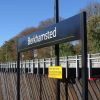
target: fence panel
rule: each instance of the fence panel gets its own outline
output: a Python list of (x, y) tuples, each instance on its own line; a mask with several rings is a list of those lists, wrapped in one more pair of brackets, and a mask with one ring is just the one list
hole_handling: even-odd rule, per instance
[[(54, 79), (48, 78), (47, 71), (48, 66), (54, 66), (55, 64), (55, 58), (47, 58), (43, 59), (38, 59), (22, 61), (20, 62), (21, 76), (20, 82), (21, 88), (20, 86), (21, 96), (21, 100), (56, 100), (56, 89), (57, 79)], [(81, 69), (81, 56), (79, 55), (75, 56), (63, 57), (60, 58), (60, 65), (64, 68), (66, 69), (66, 81), (61, 80), (60, 83), (60, 94), (61, 100), (67, 100), (65, 99), (72, 100), (81, 100), (82, 98), (82, 83), (80, 75)], [(16, 88), (17, 84), (17, 78), (16, 74), (17, 68), (16, 70), (17, 65), (16, 62), (7, 62), (5, 63), (0, 63), (0, 100), (16, 100), (17, 92)], [(94, 80), (89, 80), (88, 83), (89, 88), (88, 88), (89, 100), (99, 100), (100, 94), (100, 77), (98, 76), (99, 74), (100, 76), (100, 54), (88, 54), (88, 75), (89, 79), (92, 79), (93, 75), (96, 75), (95, 77), (98, 79)], [(39, 72), (41, 71), (40, 68), (42, 68), (42, 72)], [(70, 76), (74, 76), (72, 77), (70, 79)], [(98, 74), (97, 76), (96, 73)], [(42, 73), (42, 76), (41, 74)]]

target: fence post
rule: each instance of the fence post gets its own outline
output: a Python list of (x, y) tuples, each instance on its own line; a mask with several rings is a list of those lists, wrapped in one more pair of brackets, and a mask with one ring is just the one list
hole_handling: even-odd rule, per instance
[(25, 68), (25, 75), (27, 72), (26, 63), (26, 59), (24, 62)]
[(88, 78), (90, 79), (91, 78), (90, 71), (90, 54), (88, 54)]
[(35, 61), (33, 57), (33, 75), (35, 72)]
[(78, 55), (76, 55), (76, 78), (80, 77), (79, 76), (79, 68), (78, 59)]
[(27, 65), (28, 73), (30, 73), (30, 60), (27, 60), (26, 65)]
[(39, 75), (39, 60), (37, 58), (37, 75)]
[(43, 68), (43, 75), (45, 75), (45, 70), (46, 66), (45, 61), (45, 57), (43, 60), (44, 65)]
[(69, 68), (68, 63), (68, 57), (65, 57), (66, 67), (66, 78), (68, 78), (68, 68), (69, 70), (68, 66)]

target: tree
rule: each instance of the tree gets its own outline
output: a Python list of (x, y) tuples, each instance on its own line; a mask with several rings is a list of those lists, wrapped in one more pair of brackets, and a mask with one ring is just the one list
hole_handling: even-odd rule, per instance
[[(87, 32), (88, 46), (88, 51), (89, 53), (93, 53), (100, 52), (100, 3), (98, 2), (92, 2), (90, 3), (83, 9), (80, 11), (86, 11), (87, 13)], [(80, 47), (81, 49), (80, 43), (76, 45), (75, 46), (75, 51), (76, 53), (80, 53)]]
[(79, 39), (78, 41), (74, 46), (74, 51), (76, 55), (82, 54), (81, 53), (81, 41)]
[(0, 62), (3, 62), (5, 58), (4, 57), (3, 50), (0, 46)]
[[(96, 53), (100, 52), (100, 16), (94, 16), (90, 18), (89, 18), (87, 22), (87, 39), (88, 41), (87, 40), (88, 46), (88, 52), (91, 53)], [(75, 52), (78, 53), (80, 52), (80, 47), (81, 49), (80, 43), (79, 41), (79, 44), (75, 45)]]
[(67, 42), (67, 43), (60, 44), (60, 56), (67, 56), (75, 54), (74, 47), (71, 43)]
[(87, 13), (87, 17), (88, 19), (93, 16), (100, 16), (100, 3), (98, 2), (91, 2), (84, 8), (80, 10), (82, 11), (86, 11)]
[(95, 17), (91, 17), (88, 21), (87, 30), (88, 28), (88, 49), (90, 53), (93, 53), (100, 52), (100, 16), (93, 16)]
[[(45, 28), (53, 24), (55, 24), (55, 19), (54, 18), (50, 18), (44, 21), (41, 21), (38, 27), (40, 29), (41, 29)], [(60, 21), (64, 19), (60, 17), (60, 19), (59, 17)]]
[[(18, 37), (23, 37), (21, 36), (27, 35), (31, 33), (36, 31), (38, 29), (36, 28), (32, 27), (34, 28), (28, 28), (23, 31), (19, 34), (8, 41), (5, 42), (0, 48), (0, 61), (11, 61), (16, 60), (16, 55), (17, 53), (16, 54), (17, 50), (16, 52), (17, 43), (16, 42)], [(32, 60), (32, 55), (31, 51), (24, 53), (25, 56), (24, 59), (28, 59), (31, 58)]]

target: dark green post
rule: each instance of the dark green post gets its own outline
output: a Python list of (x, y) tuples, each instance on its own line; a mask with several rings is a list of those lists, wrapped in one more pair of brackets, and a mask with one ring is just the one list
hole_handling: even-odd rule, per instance
[(86, 12), (82, 12), (81, 15), (81, 21), (80, 30), (82, 45), (81, 43), (82, 47), (82, 85), (83, 83), (82, 88), (82, 100), (88, 100), (88, 74), (87, 61), (87, 30), (86, 17)]
[[(59, 4), (58, 0), (55, 0), (54, 7), (54, 11), (55, 23), (58, 23), (59, 21)], [(56, 44), (55, 47), (55, 65), (59, 66), (59, 44)], [(58, 78), (57, 83), (57, 87), (56, 96), (56, 100), (60, 100), (60, 80)]]
[(17, 100), (20, 100), (20, 52), (17, 52)]

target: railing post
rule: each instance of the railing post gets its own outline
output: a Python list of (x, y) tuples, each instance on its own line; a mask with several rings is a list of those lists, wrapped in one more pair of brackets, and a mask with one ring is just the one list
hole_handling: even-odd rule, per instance
[(79, 76), (79, 68), (78, 59), (78, 55), (76, 55), (76, 78), (80, 77)]
[(26, 63), (26, 59), (24, 62), (25, 68), (25, 75), (27, 72)]
[(30, 72), (30, 60), (27, 61), (28, 71), (28, 75)]
[(43, 75), (45, 75), (45, 70), (46, 66), (45, 61), (45, 57), (43, 60), (44, 65), (43, 68)]
[(37, 75), (39, 75), (39, 60), (37, 58)]
[(68, 78), (68, 68), (69, 70), (68, 61), (68, 57), (65, 58), (66, 66), (66, 78)]
[(35, 72), (35, 61), (33, 57), (33, 75)]
[(90, 71), (90, 54), (88, 54), (88, 78), (90, 79), (91, 78)]
[(50, 66), (54, 65), (53, 64), (52, 58), (50, 58)]

